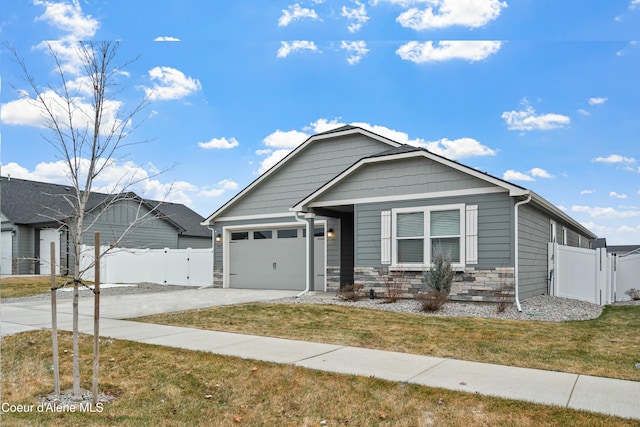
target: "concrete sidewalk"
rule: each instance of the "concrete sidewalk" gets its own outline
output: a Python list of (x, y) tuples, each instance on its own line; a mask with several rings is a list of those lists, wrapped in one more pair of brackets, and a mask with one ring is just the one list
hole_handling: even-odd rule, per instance
[[(195, 329), (142, 323), (119, 319), (115, 313), (128, 317), (131, 313), (156, 312), (189, 304), (195, 296), (182, 293), (191, 291), (174, 292), (174, 297), (164, 296), (165, 303), (159, 303), (155, 308), (135, 306), (135, 302), (104, 298), (105, 310), (102, 315), (100, 335), (106, 337), (271, 362), (287, 364), (330, 372), (359, 375), (480, 394), (558, 406), (636, 419), (640, 419), (640, 382), (619, 380), (572, 374), (495, 365), (369, 349)], [(50, 328), (50, 304), (3, 304), (0, 308), (1, 334), (16, 333), (24, 330)], [(93, 334), (92, 303), (83, 300), (85, 307), (80, 317), (80, 332)], [(58, 327), (62, 330), (71, 330), (72, 323), (70, 308), (58, 310)], [(192, 292), (200, 292), (198, 300), (201, 307), (214, 305), (209, 297), (215, 295), (200, 291)], [(218, 298), (218, 302), (236, 300), (248, 302), (249, 296), (238, 293), (224, 298)], [(289, 295), (269, 294), (251, 296), (256, 300), (266, 300)]]

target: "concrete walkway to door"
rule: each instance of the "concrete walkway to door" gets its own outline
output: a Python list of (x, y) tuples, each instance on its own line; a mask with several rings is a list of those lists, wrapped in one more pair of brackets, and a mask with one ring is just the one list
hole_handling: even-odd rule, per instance
[[(576, 409), (613, 415), (640, 420), (640, 382), (620, 380), (565, 373), (480, 363), (329, 344), (318, 343), (135, 322), (122, 319), (146, 315), (220, 305), (272, 300), (296, 295), (297, 291), (257, 291), (207, 288), (206, 289), (148, 294), (102, 297), (101, 302), (101, 336), (125, 340), (286, 364), (337, 373), (371, 376), (391, 381), (397, 381)], [(41, 302), (0, 304), (0, 334), (5, 335), (36, 329), (47, 329), (51, 327), (50, 304)], [(81, 302), (80, 331), (89, 334), (93, 332), (93, 298), (83, 298)], [(61, 330), (71, 330), (71, 302), (67, 300), (58, 309), (58, 325)]]

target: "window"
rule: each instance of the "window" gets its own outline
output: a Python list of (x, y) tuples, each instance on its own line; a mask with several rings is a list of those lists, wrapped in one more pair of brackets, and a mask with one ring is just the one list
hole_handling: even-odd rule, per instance
[(440, 206), (394, 209), (392, 215), (393, 240), (392, 253), (394, 266), (422, 268), (431, 264), (435, 254), (439, 252), (450, 258), (453, 265), (464, 265), (465, 244), (464, 231), (465, 205), (446, 205)]
[(247, 232), (232, 232), (231, 235), (231, 239), (232, 241), (243, 240), (248, 240), (249, 236), (249, 233)]
[(262, 230), (258, 231), (254, 231), (253, 234), (253, 238), (254, 240), (271, 239), (272, 237), (272, 230)]
[[(317, 237), (324, 237), (325, 233), (324, 232), (324, 228), (322, 227), (315, 227), (314, 230), (314, 236)], [(306, 228), (303, 228), (303, 238), (306, 238)]]
[(277, 238), (281, 239), (284, 238), (297, 238), (297, 229), (281, 229), (277, 231)]

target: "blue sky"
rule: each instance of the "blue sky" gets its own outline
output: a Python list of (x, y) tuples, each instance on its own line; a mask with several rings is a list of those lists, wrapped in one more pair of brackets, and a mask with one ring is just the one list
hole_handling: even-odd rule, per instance
[(54, 149), (42, 139), (43, 125), (19, 91), (28, 88), (4, 43), (13, 44), (41, 85), (54, 84), (53, 62), (42, 47), (42, 41), (59, 41), (61, 58), (73, 73), (73, 60), (64, 54), (74, 40), (120, 40), (118, 63), (137, 57), (120, 77), (124, 89), (115, 102), (127, 109), (148, 95), (151, 101), (137, 120), (132, 140), (149, 142), (129, 147), (99, 184), (106, 186), (125, 172), (145, 179), (133, 189), (145, 197), (161, 199), (170, 188), (167, 200), (184, 203), (206, 217), (310, 135), (344, 124), (356, 124), (396, 140), (420, 146), (535, 191), (612, 244), (640, 244), (640, 0), (583, 1), (517, 0), (243, 0), (237, 1), (1, 0), (0, 47), (0, 118), (2, 175), (50, 182), (67, 183)]

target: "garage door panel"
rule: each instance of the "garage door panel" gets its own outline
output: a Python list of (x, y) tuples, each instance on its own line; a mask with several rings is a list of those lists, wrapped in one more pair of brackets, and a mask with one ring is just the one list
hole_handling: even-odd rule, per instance
[[(274, 230), (272, 234), (266, 233), (272, 238), (264, 238), (265, 228), (258, 228), (249, 231), (247, 240), (233, 240), (229, 242), (229, 286), (233, 288), (262, 289), (305, 290), (306, 260), (306, 249), (302, 229), (297, 228), (297, 233), (292, 233), (293, 226), (287, 229)], [(322, 275), (319, 279), (324, 284), (324, 242), (316, 238), (315, 250), (321, 252), (321, 262), (318, 262), (318, 254), (316, 254), (316, 267)], [(319, 285), (315, 284), (314, 288), (318, 289)], [(297, 237), (288, 237), (293, 235)]]

